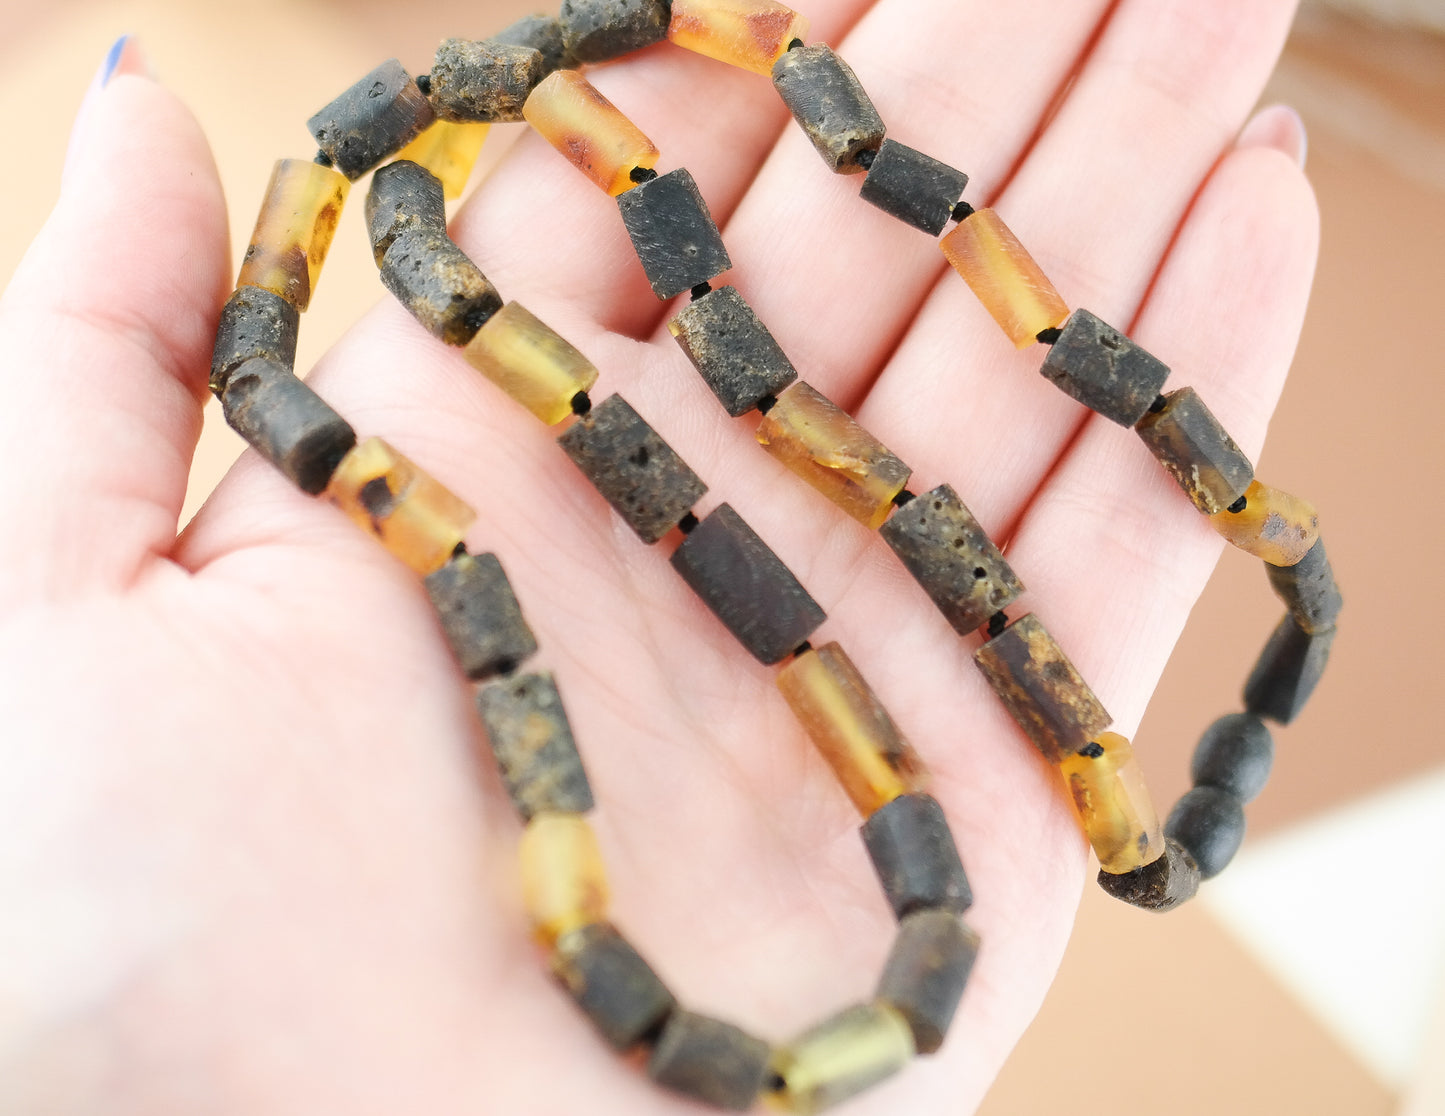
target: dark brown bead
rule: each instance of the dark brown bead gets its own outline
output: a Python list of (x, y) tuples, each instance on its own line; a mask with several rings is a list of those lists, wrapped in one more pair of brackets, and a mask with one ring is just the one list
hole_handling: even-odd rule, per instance
[(1298, 626), (1307, 633), (1323, 632), (1333, 628), (1344, 604), (1321, 538), (1317, 540), (1301, 561), (1291, 566), (1280, 566), (1264, 563), (1272, 588), (1286, 605)]
[(492, 554), (464, 555), (457, 556), (425, 579), (425, 585), (449, 643), (465, 675), (475, 682), (512, 670), (537, 650), (537, 644), (498, 559)]
[(1114, 897), (1142, 909), (1160, 912), (1171, 910), (1192, 898), (1197, 892), (1200, 880), (1200, 870), (1187, 851), (1174, 839), (1166, 839), (1165, 852), (1151, 863), (1126, 873), (1112, 874), (1101, 871), (1097, 878), (1100, 887)]
[(655, 1035), (675, 1006), (675, 998), (633, 947), (609, 924), (595, 923), (561, 936), (552, 959), (552, 971), (609, 1044), (618, 1051), (625, 1051)]
[(800, 646), (827, 619), (824, 612), (777, 556), (728, 504), (722, 504), (692, 529), (670, 558), (674, 567), (708, 607), (750, 653), (764, 664), (777, 663)]
[(636, 51), (665, 39), (670, 20), (670, 0), (564, 0), (560, 14), (566, 50), (576, 62), (591, 63), (603, 61)]
[(446, 236), (445, 202), (442, 184), (429, 170), (410, 160), (399, 160), (378, 169), (373, 176), (365, 204), (365, 213), (375, 261), (380, 268), (387, 251), (398, 235), (407, 230), (424, 228), (435, 234)]
[(1126, 336), (1086, 310), (1077, 309), (1071, 315), (1045, 357), (1041, 370), (1043, 376), (1079, 402), (1117, 423), (1132, 427), (1147, 414), (1169, 375), (1169, 368)]
[(945, 910), (923, 909), (903, 918), (874, 996), (896, 1008), (910, 1024), (918, 1054), (934, 1053), (941, 1047), (976, 958), (980, 942), (978, 935), (963, 924), (955, 914)]
[(224, 416), (228, 424), (262, 455), (306, 493), (316, 495), (326, 488), (339, 462), (356, 443), (356, 435), (350, 425), (288, 368), (267, 360), (253, 359), (237, 367), (231, 374), (221, 398)]
[(731, 262), (714, 220), (691, 174), (681, 168), (641, 183), (616, 197), (622, 218), (653, 291), (658, 298), (665, 301), (704, 283), (730, 268)]
[(540, 813), (581, 814), (593, 809), (594, 799), (555, 682), (550, 672), (538, 672), (496, 681), (480, 688), (476, 695), (476, 705), (488, 733), (492, 749), (511, 800), (525, 821)]
[(869, 168), (859, 194), (862, 198), (900, 220), (934, 236), (942, 232), (967, 184), (968, 176), (950, 166), (891, 139), (884, 139)]
[(435, 115), (425, 96), (397, 59), (390, 59), (362, 78), (309, 120), (307, 126), (321, 149), (337, 169), (350, 179), (355, 180), (401, 149), (434, 121)]
[(576, 63), (565, 50), (563, 26), (558, 17), (541, 14), (534, 14), (523, 17), (491, 37), (490, 42), (523, 46), (537, 50), (541, 56), (544, 76), (558, 69), (575, 67)]
[(294, 368), (300, 313), (295, 305), (283, 297), (263, 288), (246, 286), (238, 288), (231, 296), (221, 312), (213, 350), (209, 387), (219, 396), (235, 368), (254, 358), (264, 359), (290, 370)]
[(1267, 726), (1255, 714), (1237, 713), (1220, 717), (1205, 730), (1196, 746), (1191, 763), (1191, 778), (1196, 785), (1214, 787), (1231, 793), (1244, 802), (1252, 801), (1265, 786), (1271, 770), (1274, 752), (1272, 736)]
[(724, 285), (694, 300), (667, 324), (670, 331), (730, 416), (737, 417), (753, 409), (762, 399), (779, 394), (797, 379), (797, 372), (763, 323), (734, 287)]
[(401, 232), (385, 254), (380, 272), (383, 283), (428, 331), (450, 345), (465, 346), (485, 321), (503, 305), (500, 295), (480, 270), (443, 232), (428, 228), (417, 228)]
[(1253, 465), (1190, 386), (1165, 395), (1166, 403), (1160, 411), (1147, 413), (1137, 422), (1136, 429), (1146, 446), (1201, 512), (1211, 516), (1223, 511), (1244, 494), (1253, 478)]
[(1215, 787), (1199, 786), (1190, 790), (1176, 803), (1165, 824), (1166, 835), (1184, 848), (1198, 866), (1200, 878), (1206, 880), (1218, 875), (1231, 861), (1242, 843), (1246, 825), (1242, 802), (1232, 793)]
[(646, 544), (656, 543), (686, 515), (707, 489), (705, 484), (620, 395), (613, 395), (591, 409), (558, 438), (558, 443), (604, 498)]
[(796, 120), (827, 165), (837, 173), (861, 173), (865, 168), (858, 158), (863, 151), (877, 151), (884, 140), (885, 125), (851, 68), (826, 44), (813, 44), (788, 51), (773, 65), (772, 83)]
[(670, 1016), (653, 1050), (647, 1066), (648, 1075), (659, 1085), (699, 1101), (726, 1110), (745, 1111), (753, 1107), (768, 1071), (771, 1052), (769, 1044), (728, 1023), (684, 1010), (676, 1010)]
[(1335, 633), (1334, 628), (1314, 633), (1306, 633), (1287, 613), (1270, 637), (1247, 681), (1244, 690), (1244, 703), (1248, 712), (1287, 725), (1304, 707), (1324, 672)]
[(957, 632), (967, 635), (978, 628), (1024, 593), (1024, 586), (953, 488), (945, 484), (904, 504), (881, 527), (879, 532)]
[(900, 795), (873, 813), (861, 827), (863, 839), (892, 909), (900, 920), (918, 909), (938, 909), (961, 915), (972, 903), (972, 892), (941, 806), (927, 794)]
[(530, 93), (546, 74), (541, 53), (531, 47), (496, 42), (449, 38), (437, 49), (432, 65), (428, 98), (438, 117), (455, 122), (513, 122), (522, 120), (521, 109)]

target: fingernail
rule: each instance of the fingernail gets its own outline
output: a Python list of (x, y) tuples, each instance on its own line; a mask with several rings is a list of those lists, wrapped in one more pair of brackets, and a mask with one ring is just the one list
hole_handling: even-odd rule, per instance
[(1293, 159), (1301, 168), (1305, 166), (1308, 148), (1308, 137), (1306, 128), (1300, 115), (1293, 107), (1282, 104), (1275, 104), (1262, 109), (1249, 121), (1241, 132), (1237, 144), (1240, 148), (1255, 146), (1271, 147)]
[(99, 86), (104, 87), (110, 80), (120, 63), (126, 47), (131, 39), (131, 34), (126, 34), (119, 37), (109, 49), (102, 64), (99, 75)]

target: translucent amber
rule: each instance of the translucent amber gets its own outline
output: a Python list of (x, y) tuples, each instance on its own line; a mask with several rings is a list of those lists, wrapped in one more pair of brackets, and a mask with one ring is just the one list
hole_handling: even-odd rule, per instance
[(1068, 307), (1027, 251), (992, 209), (981, 209), (973, 213), (940, 241), (941, 250), (1014, 344), (1021, 349), (1034, 343), (1040, 331), (1061, 326), (1069, 316)]
[(616, 197), (635, 185), (630, 173), (636, 168), (653, 168), (660, 154), (655, 145), (576, 70), (557, 70), (540, 83), (523, 106), (523, 115), (527, 122), (574, 165), (606, 192)]
[(781, 1082), (770, 1097), (770, 1102), (786, 1111), (804, 1114), (818, 1113), (854, 1096), (902, 1069), (916, 1053), (911, 1030), (905, 1018), (892, 1007), (878, 1002), (849, 1008), (803, 1034), (775, 1054), (773, 1070)]
[(1274, 566), (1292, 566), (1302, 561), (1319, 538), (1317, 513), (1310, 502), (1252, 480), (1244, 495), (1246, 508), (1236, 513), (1227, 509), (1210, 516), (1210, 522), (1223, 537), (1238, 548)]
[(299, 309), (306, 310), (331, 243), (351, 183), (338, 171), (305, 160), (283, 159), (276, 163), (236, 285), (260, 287), (281, 296)]
[(446, 199), (458, 199), (463, 192), (488, 134), (491, 125), (486, 123), (459, 123), (439, 119), (399, 153), (397, 159), (416, 162), (440, 179)]
[(777, 683), (793, 712), (836, 775), (848, 795), (865, 818), (900, 795), (923, 789), (924, 766), (842, 648), (835, 642), (797, 656), (779, 671)]
[(677, 45), (728, 64), (769, 76), (777, 59), (786, 53), (790, 42), (805, 38), (809, 27), (808, 18), (772, 0), (673, 0), (668, 37)]
[(1062, 760), (1059, 767), (1068, 785), (1082, 825), (1104, 871), (1113, 874), (1131, 871), (1156, 860), (1164, 851), (1163, 831), (1129, 740), (1117, 733), (1105, 732), (1096, 737), (1091, 746)]
[(872, 530), (880, 527), (891, 511), (893, 498), (902, 490), (911, 473), (911, 469), (844, 411), (802, 380), (784, 390), (764, 416), (755, 434), (759, 443), (795, 473)]
[(516, 302), (509, 302), (496, 312), (476, 334), (463, 352), (470, 364), (545, 423), (552, 426), (572, 413), (571, 404), (577, 393), (588, 390), (598, 379), (598, 370), (573, 346)]
[(593, 830), (583, 816), (573, 814), (543, 813), (535, 815), (524, 830), (519, 846), (523, 900), (538, 939), (550, 947), (562, 935), (605, 919), (609, 895), (604, 866)]
[(475, 512), (451, 492), (379, 438), (373, 437), (357, 445), (341, 460), (326, 490), (327, 498), (363, 528), (376, 536), (388, 550), (423, 577), (443, 567), (476, 517)]

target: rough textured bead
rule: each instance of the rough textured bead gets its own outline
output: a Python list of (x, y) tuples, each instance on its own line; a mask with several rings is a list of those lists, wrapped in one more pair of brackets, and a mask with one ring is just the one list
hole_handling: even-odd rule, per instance
[(610, 896), (601, 854), (594, 832), (586, 819), (576, 814), (543, 812), (532, 816), (520, 838), (519, 849), (523, 902), (539, 940), (550, 946), (563, 934), (604, 920)]
[(1087, 836), (1103, 870), (1115, 874), (1131, 871), (1153, 861), (1164, 853), (1164, 835), (1135, 753), (1128, 739), (1116, 733), (1103, 732), (1085, 750), (1062, 758), (1060, 768)]
[(1320, 633), (1333, 628), (1344, 604), (1325, 549), (1324, 539), (1319, 538), (1300, 561), (1293, 565), (1283, 566), (1265, 563), (1271, 586), (1289, 610), (1298, 626), (1307, 633)]
[(908, 1022), (918, 1053), (931, 1054), (941, 1047), (965, 987), (979, 949), (979, 937), (950, 912), (939, 910), (918, 910), (902, 920), (874, 997), (894, 1007)]
[(939, 242), (945, 256), (1017, 348), (1024, 349), (1035, 342), (1040, 331), (1061, 326), (1069, 314), (1067, 305), (1020, 242), (992, 209), (980, 209), (971, 214)]
[(445, 199), (456, 199), (462, 196), (490, 129), (490, 124), (464, 123), (438, 120), (398, 153), (398, 160), (411, 161), (426, 169), (441, 182)]
[(235, 368), (254, 358), (267, 360), (289, 369), (294, 368), (299, 326), (299, 311), (293, 304), (279, 295), (259, 287), (240, 287), (230, 296), (221, 313), (213, 350), (209, 386), (212, 391), (219, 395)]
[(924, 765), (842, 648), (836, 642), (808, 651), (787, 663), (780, 671), (776, 681), (796, 718), (832, 769), (855, 806), (866, 818), (898, 796), (922, 789), (925, 775)]
[(364, 529), (376, 536), (388, 550), (423, 577), (445, 564), (476, 517), (474, 512), (452, 493), (379, 438), (373, 437), (357, 445), (339, 464), (326, 491), (327, 498)]
[(307, 494), (315, 495), (325, 489), (340, 461), (356, 443), (355, 432), (347, 422), (288, 368), (263, 359), (253, 359), (233, 370), (222, 397), (224, 418), (249, 444)]
[(914, 149), (885, 138), (868, 170), (860, 192), (862, 198), (900, 220), (935, 236), (942, 232), (967, 184), (967, 175)]
[[(510, 671), (536, 651), (537, 644), (498, 559), (492, 554), (473, 555), (459, 554), (426, 578), (425, 586), (448, 641), (466, 677), (475, 682)], [(552, 809), (583, 812), (571, 805)]]
[(424, 166), (409, 160), (397, 160), (375, 171), (365, 204), (365, 214), (375, 262), (382, 267), (386, 253), (399, 235), (409, 230), (426, 229), (435, 236), (446, 237), (445, 197), (441, 180)]
[(1304, 707), (1324, 672), (1335, 633), (1334, 629), (1308, 634), (1287, 614), (1278, 625), (1260, 655), (1245, 685), (1244, 703), (1248, 712), (1287, 725)]
[(951, 486), (945, 484), (908, 502), (880, 527), (880, 534), (959, 634), (970, 634), (1019, 597), (1025, 588), (994, 544)]
[(659, 1085), (717, 1108), (745, 1112), (755, 1103), (769, 1068), (771, 1049), (767, 1043), (728, 1023), (692, 1012), (679, 1010), (671, 1014), (658, 1039), (647, 1065), (648, 1076)]
[(827, 617), (782, 561), (727, 504), (721, 504), (685, 537), (670, 559), (674, 567), (704, 603), (755, 658), (767, 665), (775, 664), (801, 645)]
[(765, 413), (755, 434), (759, 443), (788, 468), (860, 522), (872, 529), (879, 527), (893, 509), (893, 498), (903, 489), (912, 470), (843, 410), (807, 383), (799, 380), (778, 396), (774, 405)]
[(1253, 480), (1244, 493), (1246, 507), (1237, 514), (1226, 509), (1210, 517), (1210, 522), (1223, 537), (1236, 547), (1272, 565), (1291, 566), (1303, 560), (1319, 538), (1317, 513), (1309, 502)]
[(1245, 818), (1241, 801), (1228, 791), (1206, 786), (1192, 788), (1175, 804), (1166, 824), (1166, 832), (1188, 852), (1198, 867), (1201, 879), (1207, 880), (1219, 874), (1231, 861), (1241, 845), (1245, 831)]
[(1040, 367), (1042, 375), (1080, 403), (1121, 425), (1133, 426), (1148, 413), (1169, 375), (1169, 368), (1126, 336), (1085, 309), (1073, 311)]
[(1274, 751), (1273, 738), (1268, 728), (1255, 714), (1235, 713), (1220, 717), (1204, 731), (1194, 751), (1191, 764), (1191, 778), (1196, 785), (1212, 787), (1229, 792), (1243, 802), (1249, 802), (1258, 795), (1265, 785), (1271, 770)]
[(540, 52), (528, 47), (485, 40), (449, 38), (436, 51), (431, 70), (428, 98), (439, 118), (457, 122), (509, 122), (522, 120), (522, 107), (533, 89), (546, 76)]
[(1210, 516), (1221, 512), (1243, 495), (1253, 479), (1252, 464), (1190, 386), (1166, 394), (1164, 407), (1158, 412), (1146, 412), (1135, 427), (1146, 446), (1201, 512)]
[(578, 63), (600, 62), (636, 51), (665, 39), (669, 22), (669, 0), (564, 0), (560, 13), (566, 50)]
[(587, 813), (595, 803), (553, 675), (545, 671), (499, 680), (477, 690), (476, 703), (510, 799), (525, 821), (545, 813), (566, 815)]
[(397, 59), (390, 59), (366, 75), (311, 118), (306, 124), (321, 149), (347, 178), (355, 180), (404, 147), (434, 121), (435, 115), (425, 96)]
[(797, 372), (765, 326), (735, 288), (724, 285), (692, 301), (668, 323), (668, 329), (730, 415), (737, 417), (751, 410), (764, 398), (778, 395), (797, 378)]
[(787, 52), (789, 43), (806, 37), (810, 22), (803, 16), (775, 0), (672, 0), (668, 36), (676, 45), (734, 66), (769, 76), (777, 59)]
[(862, 837), (891, 907), (900, 920), (918, 909), (939, 909), (961, 914), (972, 904), (972, 893), (941, 806), (926, 794), (908, 794), (897, 797), (873, 813), (861, 828)]
[(776, 1098), (790, 1113), (809, 1114), (821, 1112), (855, 1096), (903, 1069), (915, 1054), (911, 1030), (902, 1015), (891, 1006), (876, 1002), (848, 1008), (799, 1036), (775, 1054), (773, 1070), (782, 1081)]
[(555, 425), (572, 413), (572, 399), (591, 388), (598, 378), (598, 371), (577, 349), (515, 301), (508, 303), (491, 317), (464, 350), (464, 356), (471, 365), (547, 425)]
[(300, 310), (307, 309), (348, 194), (350, 184), (344, 176), (331, 169), (306, 160), (281, 159), (275, 165), (252, 237), (243, 259), (237, 285), (261, 287), (285, 298)]
[(380, 268), (381, 281), (426, 330), (449, 345), (465, 346), (479, 329), (502, 305), (502, 298), (479, 268), (443, 232), (428, 228), (415, 228), (398, 233), (384, 257)]
[(877, 151), (884, 139), (884, 123), (851, 68), (828, 45), (816, 44), (788, 51), (773, 65), (772, 78), (775, 88), (805, 134), (828, 166), (837, 173), (861, 173), (865, 168), (857, 158), (863, 151)]
[(720, 233), (690, 172), (681, 168), (642, 183), (616, 198), (622, 218), (655, 296), (664, 301), (704, 283), (732, 267)]
[(491, 37), (491, 42), (525, 46), (536, 50), (541, 54), (544, 76), (561, 68), (575, 66), (576, 62), (566, 53), (562, 23), (558, 17), (539, 14), (523, 17)]
[(557, 941), (551, 970), (607, 1042), (618, 1051), (626, 1051), (656, 1033), (675, 1005), (674, 996), (632, 946), (610, 925), (599, 922), (564, 935)]
[(1013, 623), (1000, 634), (983, 644), (975, 653), (975, 662), (1014, 719), (1050, 762), (1057, 763), (1086, 746), (1109, 726), (1113, 720), (1037, 617), (1030, 613)]
[(1160, 912), (1169, 911), (1187, 901), (1197, 893), (1200, 877), (1198, 866), (1178, 842), (1166, 836), (1165, 854), (1147, 865), (1128, 873), (1112, 874), (1101, 871), (1097, 878), (1100, 887), (1112, 896), (1142, 909)]
[(523, 116), (532, 127), (582, 173), (610, 195), (620, 195), (636, 186), (631, 174), (635, 168), (653, 168), (660, 154), (654, 143), (579, 73), (572, 70), (557, 70), (538, 85), (523, 107)]

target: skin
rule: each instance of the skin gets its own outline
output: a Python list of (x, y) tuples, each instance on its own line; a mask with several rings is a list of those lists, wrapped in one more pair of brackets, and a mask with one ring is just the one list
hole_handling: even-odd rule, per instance
[[(217, 314), (232, 282), (222, 197), (203, 135), (131, 48), (82, 109), (60, 200), (0, 303), (0, 456), (0, 726), (0, 1110), (55, 1113), (690, 1112), (604, 1048), (549, 978), (525, 927), (514, 860), (518, 830), (458, 674), (415, 579), (332, 508), (301, 495), (250, 453), (182, 534), (176, 532)], [(770, 682), (669, 571), (664, 547), (644, 549), (577, 475), (543, 429), (388, 301), (359, 322), (309, 379), (363, 434), (380, 433), (478, 509), (468, 545), (499, 554), (563, 691), (600, 805), (594, 821), (610, 869), (614, 917), (688, 1004), (779, 1039), (870, 993), (893, 925), (855, 834), (858, 820)], [(1293, 5), (1275, 0), (1015, 0), (818, 0), (811, 37), (840, 47), (900, 139), (970, 171), (969, 200), (995, 205), (1067, 298), (1125, 329), (1199, 390), (1248, 454), (1257, 453), (1297, 340), (1316, 254), (1317, 223), (1296, 116), (1271, 108), (1243, 127), (1282, 42)], [(693, 171), (725, 231), (738, 285), (807, 377), (915, 468), (915, 491), (949, 481), (1008, 552), (1038, 613), (1129, 734), (1222, 545), (1129, 431), (1089, 415), (1034, 373), (1042, 351), (1014, 352), (930, 243), (853, 197), (857, 183), (828, 174), (761, 80), (663, 45), (594, 78), (621, 108), (642, 108), (667, 162)], [(494, 282), (581, 348), (603, 371), (596, 398), (619, 389), (714, 488), (701, 510), (729, 500), (791, 566), (831, 616), (815, 640), (839, 639), (927, 762), (969, 870), (983, 952), (946, 1048), (849, 1111), (971, 1112), (1036, 1009), (1058, 965), (1087, 872), (1087, 852), (1055, 775), (1005, 716), (943, 621), (882, 545), (753, 447), (749, 422), (728, 422), (670, 339), (608, 200), (529, 135), (465, 205), (453, 233)]]

